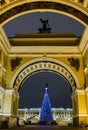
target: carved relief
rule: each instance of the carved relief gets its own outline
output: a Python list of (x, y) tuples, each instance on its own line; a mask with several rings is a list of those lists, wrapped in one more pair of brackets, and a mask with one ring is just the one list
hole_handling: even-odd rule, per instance
[(72, 14), (73, 15), (83, 21), (87, 24), (88, 24), (88, 16), (86, 15), (82, 12), (81, 11), (67, 5), (61, 4), (62, 3), (49, 2), (43, 1), (45, 2), (41, 1), (43, 2), (34, 2), (28, 3), (21, 5), (15, 7), (2, 14), (0, 17), (0, 23), (1, 23), (13, 16), (19, 13), (30, 10), (37, 9), (52, 9), (61, 11)]
[[(60, 66), (60, 65), (53, 62), (50, 62), (42, 61), (38, 63), (39, 62), (37, 62), (33, 64), (31, 64), (21, 71), (15, 80), (15, 81), (13, 86), (18, 88), (18, 90), (21, 83), (25, 78), (31, 74), (37, 72), (35, 71), (39, 71), (44, 70), (42, 71), (46, 70), (44, 71), (49, 70), (52, 71), (50, 70), (56, 71), (54, 72), (61, 74), (64, 78), (65, 76), (65, 78), (70, 84), (73, 90), (74, 89), (75, 89), (76, 86), (75, 81), (73, 77), (69, 71), (67, 70), (62, 66)], [(59, 66), (59, 71), (58, 69)], [(31, 71), (26, 71), (29, 70)], [(20, 80), (19, 82), (17, 81)], [(37, 65), (37, 69), (36, 67)], [(50, 67), (51, 65), (51, 69)]]
[(83, 3), (85, 1), (83, 0), (79, 0), (79, 2)]
[(15, 59), (11, 59), (10, 61), (11, 67), (11, 71), (14, 71), (15, 68), (20, 65), (20, 63), (22, 59), (23, 58), (16, 57)]
[(0, 3), (1, 5), (5, 3), (5, 0), (0, 0)]
[(71, 63), (69, 64), (77, 70), (75, 71), (79, 71), (80, 63), (79, 59), (71, 57), (72, 58), (68, 58), (68, 61)]

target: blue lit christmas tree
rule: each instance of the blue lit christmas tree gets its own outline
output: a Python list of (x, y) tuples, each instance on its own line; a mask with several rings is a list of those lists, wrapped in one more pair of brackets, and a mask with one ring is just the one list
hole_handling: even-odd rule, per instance
[(45, 88), (45, 92), (42, 104), (40, 116), (40, 123), (43, 123), (48, 124), (50, 121), (52, 124), (53, 120), (53, 117), (51, 109), (51, 105), (48, 94), (48, 88)]

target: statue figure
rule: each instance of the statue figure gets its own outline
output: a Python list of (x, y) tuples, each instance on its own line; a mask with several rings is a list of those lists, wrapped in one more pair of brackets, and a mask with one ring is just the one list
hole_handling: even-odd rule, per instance
[(42, 20), (42, 18), (40, 18), (40, 20), (43, 25), (43, 29), (46, 29), (47, 27), (48, 25), (49, 27), (48, 20)]
[(43, 20), (41, 17), (40, 20), (43, 26), (41, 26), (43, 27), (38, 29), (39, 31), (39, 33), (52, 33), (50, 32), (51, 28), (49, 28), (48, 20)]

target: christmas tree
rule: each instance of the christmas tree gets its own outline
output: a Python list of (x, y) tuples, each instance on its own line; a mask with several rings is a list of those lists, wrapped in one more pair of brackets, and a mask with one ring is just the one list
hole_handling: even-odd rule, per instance
[(52, 124), (53, 120), (53, 117), (51, 109), (51, 105), (48, 94), (48, 88), (45, 88), (45, 92), (44, 97), (42, 104), (40, 116), (40, 122), (42, 123), (46, 123), (47, 125), (50, 121)]

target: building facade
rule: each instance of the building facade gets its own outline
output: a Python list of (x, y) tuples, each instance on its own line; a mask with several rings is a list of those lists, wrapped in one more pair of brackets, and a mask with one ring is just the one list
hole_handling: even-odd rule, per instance
[[(54, 120), (54, 122), (55, 120), (57, 124), (61, 126), (61, 125), (64, 126), (62, 125), (68, 126), (69, 125), (73, 125), (73, 110), (70, 108), (52, 108), (52, 112)], [(19, 124), (22, 125), (24, 124), (24, 120), (25, 122), (29, 120), (31, 123), (29, 124), (38, 124), (40, 119), (40, 116), (41, 108), (33, 108), (29, 109), (26, 108), (22, 109), (18, 109)]]
[[(0, 122), (3, 122), (5, 119), (8, 123), (9, 127), (16, 126), (17, 124), (18, 105), (19, 99), (19, 90), (23, 81), (30, 75), (33, 73), (39, 72), (43, 70), (46, 70), (55, 72), (59, 74), (65, 78), (68, 82), (70, 86), (72, 93), (73, 120), (75, 126), (80, 126), (83, 121), (84, 126), (88, 125), (88, 0), (45, 0), (47, 1), (39, 0), (4, 0), (0, 0), (0, 105), (2, 113), (2, 118), (0, 118)], [(9, 39), (4, 30), (3, 27), (5, 24), (19, 16), (24, 15), (28, 13), (32, 13), (35, 12), (53, 12), (63, 14), (76, 20), (82, 24), (85, 28), (83, 34), (80, 38), (80, 40), (78, 37), (71, 35), (70, 36), (65, 34), (63, 37), (60, 35), (46, 34), (40, 35), (42, 34), (30, 35), (19, 35), (11, 39)], [(24, 42), (25, 40), (26, 45), (25, 47)], [(48, 47), (47, 45), (46, 43), (48, 43)], [(17, 44), (18, 41), (18, 46)]]

